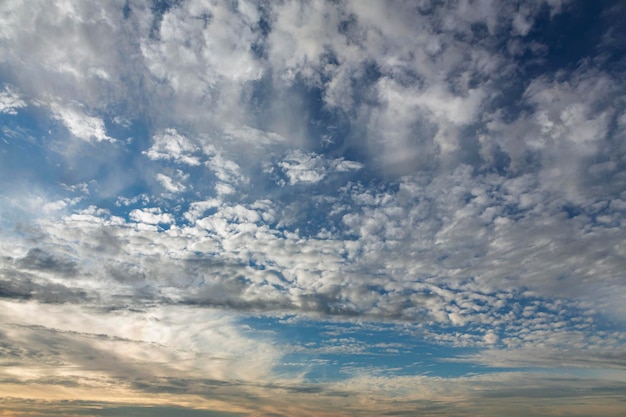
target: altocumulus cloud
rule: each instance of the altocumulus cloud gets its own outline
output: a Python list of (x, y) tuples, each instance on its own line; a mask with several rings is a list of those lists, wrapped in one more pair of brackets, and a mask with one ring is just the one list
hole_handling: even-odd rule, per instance
[(476, 416), (623, 415), (626, 390), (626, 284), (626, 111), (624, 5), (616, 0), (598, 3), (570, 0), (401, 2), (367, 1), (74, 1), (51, 2), (7, 0), (0, 5), (0, 405), (10, 415), (65, 415), (314, 416), (433, 415)]

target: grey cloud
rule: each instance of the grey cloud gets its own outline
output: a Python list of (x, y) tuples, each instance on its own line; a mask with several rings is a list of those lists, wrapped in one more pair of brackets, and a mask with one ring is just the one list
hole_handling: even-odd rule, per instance
[[(574, 349), (562, 350), (553, 345), (549, 337), (543, 343), (547, 346), (542, 349), (536, 349), (531, 345), (520, 349), (498, 350), (486, 350), (476, 355), (452, 359), (452, 361), (464, 361), (474, 363), (479, 363), (494, 367), (502, 367), (517, 368), (530, 367), (553, 368), (589, 368), (622, 370), (626, 369), (626, 357), (620, 349), (621, 339), (608, 337), (596, 345), (586, 349)], [(568, 344), (573, 347), (576, 344)]]
[[(118, 217), (114, 226), (86, 228), (77, 219), (67, 218), (68, 231), (51, 231), (51, 235), (72, 235), (86, 245), (74, 250), (92, 260), (92, 276), (120, 285), (109, 292), (121, 295), (143, 291), (147, 298), (169, 290), (181, 300), (258, 311), (286, 310), (333, 316), (408, 319), (463, 323), (464, 310), (444, 296), (424, 296), (413, 284), (427, 282), (439, 290), (473, 279), (473, 290), (488, 293), (526, 287), (547, 297), (580, 297), (591, 292), (600, 276), (603, 285), (616, 285), (625, 264), (616, 246), (624, 237), (618, 223), (623, 215), (622, 200), (610, 196), (603, 183), (618, 191), (623, 184), (620, 137), (623, 110), (617, 100), (623, 93), (614, 76), (582, 63), (567, 82), (556, 76), (530, 80), (519, 97), (528, 109), (512, 117), (489, 111), (499, 73), (509, 77), (512, 64), (488, 38), (509, 31), (523, 36), (545, 3), (533, 2), (520, 9), (492, 3), (449, 9), (446, 4), (433, 5), (415, 16), (402, 8), (382, 13), (383, 5), (313, 3), (301, 9), (295, 2), (269, 7), (269, 34), (259, 30), (260, 11), (241, 2), (239, 10), (187, 2), (162, 10), (158, 37), (153, 36), (153, 11), (139, 3), (131, 5), (130, 23), (120, 21), (121, 9), (105, 8), (102, 19), (87, 21), (66, 17), (68, 28), (56, 28), (53, 17), (64, 16), (58, 5), (44, 19), (40, 5), (32, 12), (43, 17), (42, 27), (66, 40), (87, 27), (111, 36), (91, 39), (103, 56), (94, 55), (78, 44), (58, 42), (52, 47), (72, 68), (63, 73), (55, 60), (40, 59), (37, 68), (64, 82), (79, 81), (85, 92), (53, 90), (64, 107), (71, 96), (86, 103), (86, 115), (107, 109), (96, 88), (104, 84), (120, 95), (124, 83), (112, 64), (120, 63), (109, 38), (118, 39), (125, 50), (133, 50), (131, 66), (119, 65), (121, 73), (137, 70), (148, 86), (149, 101), (169, 103), (172, 114), (160, 120), (145, 155), (159, 162), (173, 162), (186, 169), (204, 163), (226, 187), (223, 194), (245, 199), (246, 181), (253, 164), (248, 156), (237, 157), (232, 151), (251, 144), (268, 159), (287, 155), (277, 168), (291, 184), (319, 184), (334, 170), (349, 169), (344, 162), (307, 151), (291, 152), (268, 147), (305, 144), (311, 139), (280, 136), (281, 117), (264, 125), (252, 117), (242, 122), (231, 110), (251, 100), (252, 88), (272, 73), (270, 96), (288, 87), (295, 96), (300, 78), (308, 89), (319, 88), (325, 105), (351, 116), (355, 126), (347, 145), (364, 150), (392, 174), (424, 173), (391, 180), (388, 187), (365, 192), (369, 184), (352, 184), (314, 203), (306, 196), (285, 206), (281, 217), (252, 207), (253, 199), (234, 204), (225, 197), (210, 208), (217, 213), (188, 214), (194, 225), (176, 225), (175, 213), (153, 207), (132, 209), (133, 225)], [(81, 267), (62, 255), (33, 250), (15, 264), (18, 269), (76, 277)], [(15, 32), (15, 39), (3, 46), (9, 54), (29, 60), (50, 55), (40, 47), (32, 51), (33, 59), (20, 54), (32, 40), (28, 34)], [(328, 208), (326, 230), (316, 230), (314, 214)], [(171, 122), (183, 113), (191, 134), (182, 135)], [(7, 285), (5, 293), (25, 297), (34, 290)], [(194, 252), (211, 254), (206, 264), (188, 262)], [(266, 55), (254, 56), (248, 45), (264, 41)], [(28, 19), (27, 13), (17, 13), (8, 24), (14, 27)], [(366, 286), (382, 284), (376, 305)], [(172, 226), (166, 234), (147, 229), (158, 224)], [(95, 8), (84, 4), (77, 11), (91, 17)], [(415, 18), (426, 29), (413, 38)], [(337, 293), (338, 276), (346, 277), (345, 289)], [(235, 46), (225, 33), (242, 34)], [(233, 62), (243, 63), (242, 72), (232, 73)], [(103, 70), (80, 79), (86, 68)], [(211, 122), (197, 122), (198, 115), (210, 114)], [(548, 7), (557, 14), (561, 3), (551, 2)], [(185, 294), (199, 285), (198, 297)], [(475, 132), (479, 137), (472, 141), (463, 135)], [(193, 241), (190, 247), (182, 245), (186, 235)], [(478, 306), (467, 300), (467, 312)], [(294, 21), (308, 21), (308, 26), (294, 25)], [(201, 18), (213, 15), (209, 26)], [(229, 57), (217, 63), (213, 56)]]
[(157, 417), (161, 416), (165, 417), (175, 415), (183, 417), (233, 417), (242, 416), (246, 415), (242, 413), (224, 412), (220, 411), (202, 410), (172, 406), (126, 406), (120, 405), (113, 407), (107, 407), (100, 410), (96, 410), (92, 415), (99, 416), (126, 416), (130, 415), (137, 416)]
[[(46, 303), (80, 303), (92, 301), (97, 296), (78, 288), (73, 288), (51, 283), (40, 284), (27, 280), (20, 280), (16, 282), (13, 275), (13, 279), (8, 281), (0, 280), (0, 297), (12, 299), (35, 300)], [(7, 275), (12, 278), (12, 273)]]
[[(172, 146), (181, 120), (186, 120), (193, 135), (210, 132), (210, 143), (217, 144), (224, 135), (237, 150), (250, 141), (301, 145), (319, 143), (320, 137), (303, 125), (315, 121), (307, 116), (294, 117), (292, 102), (304, 100), (293, 86), (303, 79), (307, 93), (319, 88), (325, 105), (349, 116), (352, 121), (343, 144), (364, 151), (385, 173), (408, 173), (416, 169), (428, 170), (461, 162), (479, 165), (475, 149), (467, 149), (464, 127), (481, 122), (477, 117), (501, 86), (491, 80), (511, 76), (510, 68), (516, 66), (502, 57), (494, 37), (511, 31), (524, 32), (543, 9), (548, 8), (553, 16), (561, 11), (563, 2), (531, 1), (520, 8), (504, 3), (456, 4), (433, 4), (424, 7), (408, 4), (364, 6), (358, 2), (316, 2), (301, 8), (295, 1), (273, 6), (242, 2), (231, 8), (219, 3), (210, 5), (188, 2), (175, 3), (159, 11), (146, 2), (129, 3), (127, 13), (120, 4), (110, 4), (98, 14), (95, 5), (76, 5), (76, 18), (65, 15), (60, 5), (47, 12), (39, 2), (27, 13), (17, 6), (9, 7), (17, 13), (6, 15), (6, 27), (24, 27), (33, 15), (40, 19), (40, 29), (50, 34), (49, 48), (30, 48), (35, 42), (32, 36), (13, 29), (5, 48), (8, 56), (38, 63), (31, 68), (55, 80), (28, 93), (34, 97), (44, 90), (66, 107), (76, 101), (86, 104), (87, 113), (96, 119), (122, 102), (127, 110), (144, 109), (156, 123), (155, 143), (147, 152), (148, 157), (195, 165), (200, 162), (190, 147), (183, 156), (179, 145), (168, 157), (159, 138), (169, 137)], [(513, 143), (484, 143), (483, 158), (489, 163), (497, 149), (516, 154)], [(268, 112), (258, 109), (275, 106), (289, 100), (285, 110)], [(485, 26), (488, 40), (477, 41), (477, 26)], [(411, 88), (402, 85), (405, 75), (416, 81)], [(266, 99), (253, 93), (267, 84)], [(256, 57), (254, 46), (263, 45), (264, 53)], [(30, 85), (26, 80), (16, 80), (18, 87)], [(298, 97), (287, 100), (285, 90)], [(424, 30), (415, 33), (416, 20)], [(62, 30), (58, 25), (58, 19), (66, 19)], [(307, 21), (307, 25), (296, 25), (292, 22)], [(130, 96), (140, 90), (142, 97)], [(520, 158), (513, 154), (513, 165)], [(100, 138), (105, 138), (103, 131), (96, 134)]]
[[(128, 98), (130, 90), (124, 85), (118, 72), (120, 68), (131, 69), (137, 62), (129, 58), (133, 56), (131, 45), (124, 39), (130, 29), (120, 21), (121, 11), (116, 3), (112, 3), (103, 8), (89, 4), (56, 4), (51, 8), (43, 2), (33, 2), (27, 10), (18, 1), (3, 4), (3, 25), (6, 29), (6, 41), (2, 46), (3, 63), (8, 63), (14, 60), (26, 63), (24, 70), (10, 74), (16, 85), (20, 86), (26, 97), (46, 102), (51, 98), (59, 98), (67, 104), (77, 100), (93, 109), (101, 109), (102, 103), (106, 106), (113, 100)], [(18, 29), (32, 24), (35, 19), (41, 32), (31, 33)], [(74, 14), (68, 14), (67, 6), (74, 9)]]
[[(42, 260), (38, 257), (35, 263), (31, 262), (33, 256), (28, 256), (3, 267), (0, 271), (0, 295), (5, 298), (9, 298), (29, 300), (35, 300), (46, 303), (76, 303), (91, 302), (98, 299), (99, 294), (91, 289), (83, 287), (84, 277), (77, 273), (76, 265), (72, 263), (68, 265), (49, 262), (51, 258), (43, 256), (44, 263), (36, 263)], [(31, 250), (29, 254), (41, 255), (41, 252)], [(90, 271), (86, 276), (92, 276)], [(69, 276), (72, 280), (66, 280)], [(65, 282), (59, 282), (59, 278)]]
[(123, 263), (117, 263), (112, 261), (105, 266), (106, 276), (111, 278), (116, 281), (125, 285), (133, 288), (132, 292), (126, 295), (130, 298), (134, 297), (137, 300), (141, 299), (148, 300), (157, 300), (161, 298), (156, 287), (152, 284), (150, 279), (146, 274), (146, 269), (135, 264)]
[(92, 417), (99, 416), (146, 416), (165, 417), (175, 415), (185, 417), (235, 417), (242, 416), (245, 414), (202, 409), (201, 410), (179, 406), (157, 406), (149, 404), (127, 405), (122, 403), (90, 401), (38, 401), (12, 399), (3, 403), (7, 411), (14, 412), (26, 412), (31, 416), (38, 417), (59, 415), (60, 414), (68, 416), (88, 416)]
[(55, 273), (62, 277), (72, 277), (78, 275), (78, 268), (77, 263), (64, 257), (60, 257), (54, 254), (49, 253), (39, 248), (34, 248), (29, 250), (26, 256), (17, 260), (17, 266), (25, 269), (49, 272)]
[[(475, 176), (469, 167), (462, 167), (452, 174), (434, 179), (419, 177), (403, 179), (396, 189), (365, 190), (356, 183), (345, 188), (332, 204), (337, 224), (324, 238), (307, 237), (272, 226), (272, 204), (231, 205), (223, 203), (208, 204), (215, 211), (202, 213), (191, 206), (189, 216), (193, 224), (172, 226), (168, 231), (145, 229), (139, 217), (130, 223), (118, 220), (115, 226), (106, 217), (94, 217), (85, 225), (81, 216), (67, 217), (65, 230), (48, 231), (52, 235), (85, 243), (72, 249), (94, 261), (90, 274), (100, 279), (116, 281), (116, 286), (102, 291), (96, 290), (103, 303), (115, 296), (141, 294), (142, 300), (169, 298), (178, 302), (226, 307), (239, 310), (272, 313), (295, 312), (320, 316), (446, 323), (459, 327), (470, 322), (488, 324), (498, 321), (508, 324), (505, 312), (498, 312), (500, 300), (491, 307), (477, 295), (507, 292), (526, 287), (545, 297), (582, 297), (593, 289), (595, 281), (587, 278), (600, 272), (605, 286), (616, 281), (622, 268), (620, 256), (614, 251), (621, 232), (616, 228), (607, 230), (601, 223), (591, 228), (581, 216), (569, 219), (558, 199), (546, 202), (546, 194), (535, 189), (533, 176), (507, 180), (497, 176)], [(44, 254), (30, 256), (47, 268), (70, 268), (59, 262), (50, 264)], [(519, 264), (519, 270), (511, 272), (506, 264)], [(594, 247), (594, 251), (580, 251), (584, 247)], [(475, 339), (482, 344), (483, 333)], [(579, 236), (585, 226), (589, 231)], [(583, 254), (573, 258), (570, 253)], [(96, 246), (105, 250), (92, 251)]]
[(22, 273), (22, 274), (17, 273), (9, 269), (2, 270), (2, 278), (4, 278), (0, 283), (0, 296), (9, 298), (24, 299), (29, 299), (32, 295), (33, 289), (33, 285), (27, 274)]

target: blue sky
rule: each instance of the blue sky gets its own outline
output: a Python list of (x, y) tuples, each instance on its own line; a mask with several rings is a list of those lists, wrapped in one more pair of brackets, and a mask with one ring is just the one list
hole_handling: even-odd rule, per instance
[(626, 7), (619, 1), (530, 0), (526, 1), (203, 1), (199, 0), (31, 1), (6, 0), (0, 6), (0, 416), (339, 416), (621, 416), (626, 408), (626, 120)]

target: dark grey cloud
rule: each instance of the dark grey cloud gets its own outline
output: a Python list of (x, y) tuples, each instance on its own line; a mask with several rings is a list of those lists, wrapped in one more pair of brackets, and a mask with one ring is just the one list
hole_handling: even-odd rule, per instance
[(90, 294), (85, 290), (56, 283), (44, 282), (40, 283), (40, 280), (31, 275), (11, 270), (3, 270), (0, 282), (0, 297), (4, 298), (20, 300), (35, 300), (47, 303), (63, 303), (67, 302), (74, 303), (88, 302), (94, 299), (95, 294)]
[(16, 261), (17, 266), (29, 270), (34, 270), (54, 273), (61, 277), (72, 277), (78, 274), (78, 268), (76, 263), (66, 257), (62, 257), (52, 253), (47, 252), (39, 248), (31, 248), (25, 256)]

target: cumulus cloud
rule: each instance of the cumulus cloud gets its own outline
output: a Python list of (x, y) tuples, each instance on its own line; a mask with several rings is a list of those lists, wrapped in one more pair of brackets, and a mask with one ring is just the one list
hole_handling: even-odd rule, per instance
[(54, 118), (62, 122), (72, 135), (78, 138), (86, 141), (95, 140), (98, 142), (104, 141), (115, 142), (115, 139), (107, 136), (104, 122), (101, 118), (90, 116), (80, 109), (54, 104), (50, 106), (54, 114)]
[(183, 183), (189, 179), (189, 174), (184, 174), (181, 170), (177, 170), (173, 177), (160, 173), (156, 174), (156, 178), (167, 191), (173, 193), (179, 193), (186, 190), (186, 187)]
[(164, 224), (170, 224), (174, 222), (173, 216), (169, 213), (162, 213), (161, 209), (157, 207), (153, 207), (155, 208), (137, 209), (130, 212), (129, 215), (132, 220), (139, 223), (143, 223), (151, 225)]
[[(277, 167), (286, 178), (290, 186), (300, 183), (309, 184), (314, 184), (323, 180), (329, 175), (335, 172), (348, 172), (358, 170), (362, 168), (362, 164), (352, 161), (347, 161), (342, 158), (329, 160), (320, 155), (314, 154), (307, 154), (298, 150), (289, 152), (282, 160), (277, 163)], [(268, 166), (267, 171), (272, 174), (273, 168)], [(285, 182), (279, 179), (279, 185)]]
[(224, 156), (222, 152), (212, 146), (207, 146), (203, 151), (210, 157), (206, 163), (206, 166), (213, 171), (218, 179), (226, 183), (238, 183), (245, 182), (246, 178), (242, 172), (241, 168), (237, 162)]
[(170, 128), (153, 137), (153, 143), (150, 149), (143, 153), (149, 158), (155, 160), (171, 160), (183, 164), (194, 166), (200, 164), (198, 157), (193, 155), (198, 149), (187, 137), (178, 133), (175, 129)]

